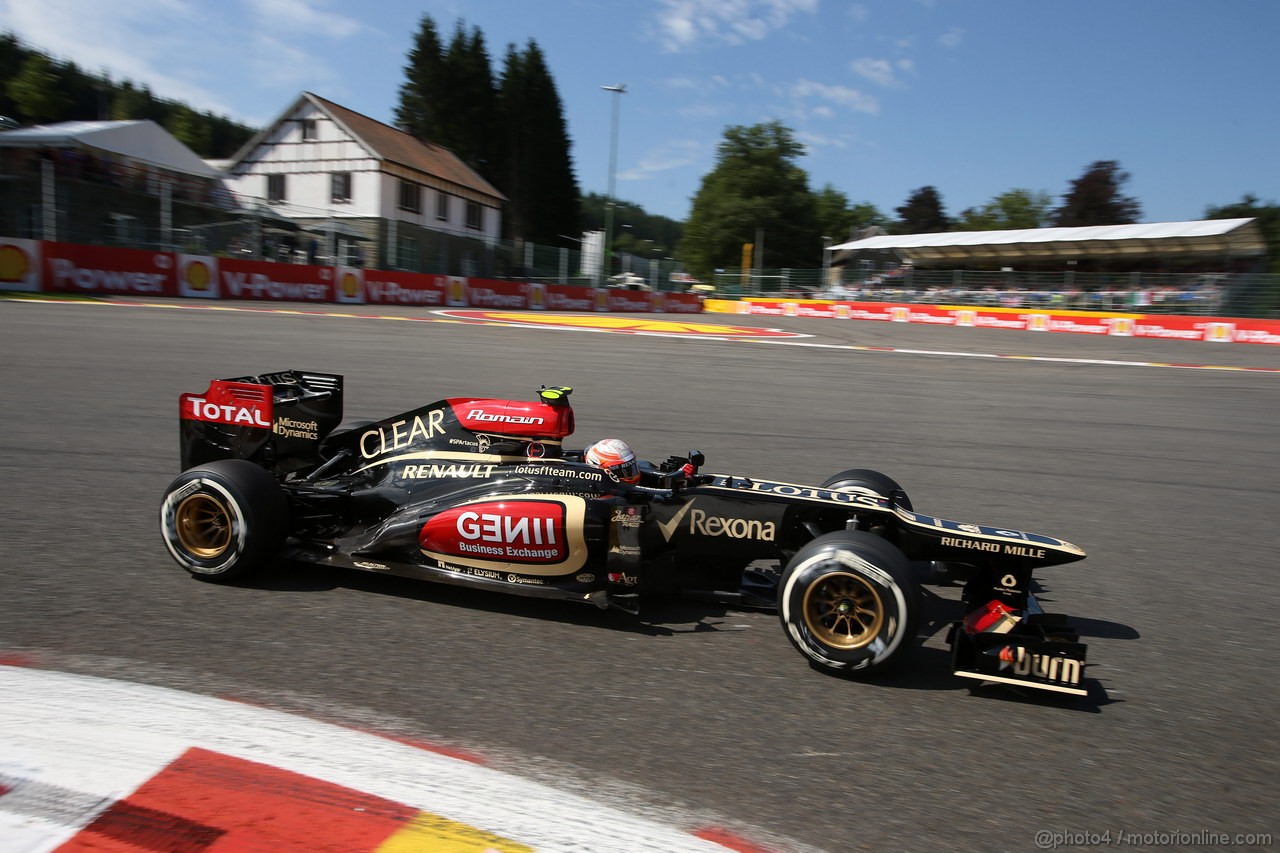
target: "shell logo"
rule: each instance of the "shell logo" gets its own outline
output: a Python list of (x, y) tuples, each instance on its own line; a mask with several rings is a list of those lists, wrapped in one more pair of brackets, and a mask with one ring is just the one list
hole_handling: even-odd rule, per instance
[(597, 311), (608, 311), (608, 294), (606, 290), (602, 289), (597, 289), (595, 292), (595, 302)]
[(0, 246), (0, 283), (15, 283), (22, 282), (30, 272), (31, 266), (30, 258), (24, 250), (11, 244)]
[(1032, 314), (1027, 316), (1028, 324), (1028, 329), (1032, 331), (1048, 331), (1050, 326), (1050, 316), (1042, 314)]
[(359, 289), (359, 282), (357, 276), (352, 272), (348, 271), (343, 274), (341, 279), (340, 286), (342, 292), (345, 297), (349, 299), (353, 299), (358, 295)]
[(201, 261), (194, 261), (187, 264), (184, 274), (184, 280), (189, 290), (196, 292), (203, 292), (208, 290), (211, 280), (210, 270), (207, 264)]
[(651, 294), (651, 310), (657, 312), (661, 312), (665, 310), (665, 294), (656, 291)]
[(956, 312), (956, 325), (959, 327), (974, 327), (977, 315), (975, 311), (969, 310), (961, 310)]
[(1218, 323), (1207, 323), (1205, 331), (1205, 340), (1212, 342), (1232, 342), (1234, 338), (1235, 325), (1230, 323)]
[(848, 305), (840, 304), (835, 305), (835, 314), (838, 319), (850, 319), (852, 316), (852, 310)]
[(534, 309), (540, 310), (544, 308), (544, 291), (542, 285), (538, 284), (529, 284), (528, 299), (530, 307)]
[(1131, 318), (1113, 318), (1110, 325), (1109, 335), (1131, 337), (1134, 333), (1134, 320)]
[(892, 322), (910, 322), (910, 309), (904, 306), (892, 306), (890, 314)]
[(458, 278), (451, 278), (449, 284), (449, 299), (452, 304), (465, 304), (465, 280)]
[(783, 303), (784, 316), (792, 317), (797, 316), (799, 307), (797, 303), (791, 302)]

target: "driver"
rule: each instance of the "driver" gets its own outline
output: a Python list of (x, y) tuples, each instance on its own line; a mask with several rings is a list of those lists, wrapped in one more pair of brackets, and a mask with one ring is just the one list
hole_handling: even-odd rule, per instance
[(620, 439), (608, 438), (599, 441), (589, 447), (584, 454), (585, 462), (601, 469), (613, 479), (627, 483), (634, 484), (640, 482), (640, 470), (638, 461), (632, 449)]

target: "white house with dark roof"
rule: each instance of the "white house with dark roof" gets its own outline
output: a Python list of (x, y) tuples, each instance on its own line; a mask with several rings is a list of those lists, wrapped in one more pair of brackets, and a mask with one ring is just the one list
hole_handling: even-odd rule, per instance
[(406, 133), (308, 92), (301, 95), (271, 123), (238, 151), (227, 165), (228, 184), (240, 197), (260, 200), (281, 216), (297, 222), (313, 234), (331, 239), (333, 245), (322, 254), (349, 258), (357, 244), (388, 266), (415, 269), (428, 260), (431, 266), (472, 253), (468, 243), (443, 238), (465, 238), (491, 244), (499, 240), (504, 195), (446, 148), (423, 142)]

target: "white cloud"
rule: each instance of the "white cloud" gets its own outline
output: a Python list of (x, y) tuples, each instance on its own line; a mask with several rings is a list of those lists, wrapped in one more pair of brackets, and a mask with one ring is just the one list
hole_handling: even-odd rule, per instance
[(656, 23), (659, 39), (668, 52), (678, 52), (706, 43), (737, 45), (764, 39), (772, 32), (784, 28), (796, 14), (816, 12), (819, 0), (662, 0)]
[(870, 10), (862, 3), (856, 2), (851, 4), (847, 8), (847, 13), (850, 18), (857, 23), (864, 23), (870, 17)]
[(359, 20), (323, 10), (315, 0), (246, 0), (249, 12), (258, 26), (289, 33), (302, 33), (315, 34), (334, 39), (343, 39), (357, 34), (365, 25)]
[(850, 147), (853, 140), (849, 135), (830, 136), (807, 131), (800, 131), (796, 133), (796, 138), (808, 148), (812, 149), (821, 147), (843, 149)]
[(790, 86), (788, 91), (792, 98), (802, 100), (818, 99), (859, 112), (878, 115), (880, 102), (873, 96), (868, 95), (857, 89), (843, 86), (826, 84), (802, 79)]
[(937, 39), (939, 45), (948, 48), (954, 48), (960, 45), (963, 41), (966, 34), (966, 30), (962, 28), (953, 28)]
[(889, 87), (900, 85), (895, 75), (895, 65), (888, 60), (864, 57), (850, 62), (850, 68), (855, 73), (882, 86)]
[(667, 142), (649, 152), (634, 166), (618, 173), (617, 179), (627, 181), (636, 181), (648, 179), (659, 173), (695, 164), (707, 154), (708, 147), (705, 142), (698, 140), (677, 140)]

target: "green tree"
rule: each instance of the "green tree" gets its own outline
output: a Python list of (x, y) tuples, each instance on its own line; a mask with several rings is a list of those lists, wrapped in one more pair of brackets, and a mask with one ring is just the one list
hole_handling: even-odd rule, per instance
[(958, 230), (972, 231), (1030, 229), (1044, 227), (1050, 220), (1051, 197), (1047, 192), (1024, 189), (1012, 189), (995, 197), (979, 208), (967, 208), (953, 226)]
[(17, 76), (10, 80), (6, 89), (9, 97), (22, 117), (33, 123), (44, 123), (62, 120), (72, 104), (72, 99), (67, 93), (52, 62), (44, 54), (31, 53), (23, 62)]
[(1280, 274), (1280, 206), (1273, 202), (1263, 204), (1254, 194), (1245, 194), (1239, 202), (1218, 207), (1211, 206), (1206, 209), (1205, 219), (1254, 218), (1268, 249), (1264, 264), (1267, 273)]
[(876, 225), (881, 226), (887, 224), (887, 218), (872, 204), (865, 202), (851, 204), (847, 196), (828, 183), (815, 194), (816, 216), (820, 232), (836, 243), (844, 242), (852, 238), (857, 230)]
[(211, 130), (210, 123), (206, 117), (183, 105), (176, 108), (170, 112), (164, 126), (173, 136), (194, 151), (198, 152), (208, 150), (210, 146)]
[(421, 140), (431, 140), (432, 130), (439, 125), (436, 95), (443, 86), (443, 63), (441, 42), (433, 20), (425, 14), (421, 19), (405, 68), (405, 81), (400, 87), (399, 102), (394, 115), (395, 120), (400, 129)]
[(1054, 212), (1054, 224), (1060, 227), (1129, 224), (1136, 223), (1141, 215), (1141, 204), (1134, 198), (1122, 195), (1121, 190), (1131, 177), (1123, 171), (1117, 161), (1096, 161), (1089, 166), (1081, 177), (1071, 182), (1071, 188), (1063, 198), (1063, 204)]
[(895, 209), (899, 219), (893, 225), (892, 231), (899, 234), (935, 233), (947, 231), (950, 227), (950, 222), (944, 210), (942, 199), (936, 188), (932, 186), (924, 186), (914, 191), (903, 204)]
[(573, 236), (581, 227), (581, 199), (571, 157), (571, 146), (561, 100), (541, 50), (535, 41), (530, 40), (522, 51), (509, 44), (505, 57), (497, 99), (497, 113), (504, 143), (501, 155), (502, 173), (494, 182), (509, 198), (504, 218), (505, 230), (509, 237), (544, 244), (561, 243), (560, 235)]
[[(615, 225), (614, 250), (643, 256), (664, 258), (672, 255), (683, 233), (682, 223), (664, 216), (647, 213), (638, 203), (622, 200), (616, 200), (614, 220)], [(604, 194), (588, 193), (581, 200), (583, 226), (584, 230), (603, 230), (608, 199)]]
[(755, 243), (757, 232), (764, 232), (763, 256), (755, 258), (755, 265), (762, 268), (796, 267), (813, 269), (820, 265), (822, 249), (814, 197), (808, 186), (806, 173), (795, 162), (805, 151), (790, 129), (775, 120), (764, 124), (727, 127), (717, 151), (717, 164), (703, 179), (694, 199), (679, 251), (691, 271), (700, 277), (709, 278), (716, 268), (738, 268), (744, 243)]

